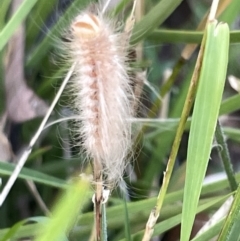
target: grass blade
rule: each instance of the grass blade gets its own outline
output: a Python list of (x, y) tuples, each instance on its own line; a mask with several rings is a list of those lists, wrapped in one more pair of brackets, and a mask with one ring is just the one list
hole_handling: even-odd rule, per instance
[(135, 44), (141, 40), (145, 37), (161, 24), (177, 7), (182, 1), (183, 0), (162, 0), (138, 23), (136, 25), (133, 30), (132, 37), (130, 43), (131, 44)]
[(203, 241), (210, 240), (215, 237), (215, 236), (219, 234), (219, 232), (223, 225), (224, 221), (225, 220), (221, 220), (205, 232), (199, 236), (198, 236), (191, 240), (192, 241)]
[(57, 241), (64, 240), (65, 235), (68, 234), (76, 219), (78, 215), (78, 210), (81, 210), (85, 204), (89, 196), (88, 194), (89, 188), (89, 182), (86, 178), (76, 182), (71, 185), (63, 196), (59, 200), (55, 207), (53, 212), (53, 216), (50, 222), (46, 223), (41, 230), (41, 234), (36, 238), (36, 241)]
[(218, 145), (218, 150), (219, 156), (222, 161), (223, 165), (225, 169), (226, 174), (228, 178), (230, 187), (232, 191), (234, 191), (236, 190), (238, 186), (237, 181), (236, 181), (234, 172), (231, 161), (229, 152), (225, 138), (221, 125), (219, 121), (217, 123), (215, 135), (216, 140), (219, 146)]
[(182, 221), (181, 232), (181, 241), (188, 241), (189, 239), (196, 212), (198, 202), (201, 191), (202, 185), (210, 155), (214, 134), (219, 112), (224, 85), (228, 60), (229, 38), (229, 29), (227, 24), (217, 24), (216, 20), (208, 24), (206, 29), (207, 35), (203, 60), (198, 89), (191, 124), (187, 158), (186, 179), (184, 192)]
[[(180, 223), (181, 219), (181, 214), (179, 214), (160, 222), (157, 224), (156, 225), (153, 234), (153, 236), (159, 235), (174, 227)], [(202, 203), (201, 202), (197, 208), (196, 212), (199, 213), (212, 207), (216, 205), (218, 206), (220, 204), (229, 196), (223, 196), (225, 197), (220, 197), (213, 200), (214, 199), (211, 199)], [(132, 240), (135, 241), (142, 240), (140, 239), (144, 232), (143, 230), (140, 231), (132, 235)], [(127, 239), (123, 239), (120, 241), (127, 241)]]
[[(196, 31), (182, 30), (162, 29), (158, 29), (156, 30), (155, 30), (147, 36), (147, 39), (154, 43), (158, 44), (161, 43), (193, 43), (200, 44), (202, 40), (203, 36), (203, 31)], [(233, 43), (239, 43), (240, 41), (240, 31), (235, 30), (230, 32), (230, 42)]]
[[(18, 177), (18, 178), (26, 180), (31, 180), (37, 183), (43, 184), (54, 187), (61, 188), (65, 189), (68, 185), (66, 181), (37, 171), (27, 168), (23, 168), (20, 173)], [(9, 163), (0, 162), (0, 174), (10, 176), (12, 173), (15, 167), (13, 164)]]
[(1, 237), (0, 241), (4, 241), (13, 240), (13, 238), (20, 228), (25, 225), (29, 222), (33, 222), (42, 223), (46, 222), (49, 219), (46, 217), (31, 217), (33, 218), (28, 218), (22, 221), (18, 222), (13, 226), (12, 226), (6, 234), (2, 237)]
[(29, 13), (37, 1), (38, 0), (25, 0), (7, 24), (0, 33), (0, 51), (1, 51), (13, 34), (18, 27), (26, 17)]
[(240, 217), (240, 185), (237, 190), (237, 192), (234, 198), (234, 200), (228, 216), (226, 220), (222, 230), (218, 239), (218, 241), (230, 241), (234, 240), (235, 241), (239, 241), (240, 239), (240, 235), (239, 231), (240, 227), (240, 221), (239, 223)]

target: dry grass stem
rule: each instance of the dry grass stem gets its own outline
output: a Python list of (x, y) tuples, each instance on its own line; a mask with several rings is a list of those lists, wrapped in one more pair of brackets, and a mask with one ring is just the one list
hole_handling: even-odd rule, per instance
[(159, 215), (160, 214), (156, 212), (156, 209), (153, 209), (150, 214), (149, 218), (146, 225), (144, 235), (142, 241), (147, 241), (151, 240), (151, 238), (153, 234), (154, 230), (154, 227), (158, 219)]
[(6, 184), (3, 189), (3, 190), (0, 195), (0, 205), (1, 207), (16, 180), (32, 150), (33, 147), (43, 130), (55, 106), (61, 96), (64, 89), (73, 72), (73, 70), (75, 66), (75, 64), (73, 64), (65, 78), (61, 86), (58, 91), (58, 92), (53, 101), (39, 127), (36, 133), (31, 140), (29, 145), (25, 150), (18, 161), (18, 162), (15, 168)]
[(102, 207), (103, 191), (103, 187), (102, 172), (101, 174), (102, 170), (101, 162), (97, 161), (99, 160), (94, 160), (93, 164), (94, 166), (94, 175), (95, 191), (94, 200), (95, 222), (95, 227), (96, 241), (101, 241), (101, 236), (102, 218)]

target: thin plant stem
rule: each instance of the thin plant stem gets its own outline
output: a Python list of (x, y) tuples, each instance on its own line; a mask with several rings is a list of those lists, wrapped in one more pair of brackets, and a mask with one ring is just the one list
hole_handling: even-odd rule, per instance
[(231, 161), (227, 145), (224, 135), (221, 125), (219, 121), (217, 121), (217, 124), (215, 133), (215, 137), (218, 144), (218, 150), (219, 156), (222, 161), (226, 174), (228, 178), (229, 184), (232, 191), (234, 191), (237, 189), (238, 185), (236, 180), (235, 177)]
[(203, 56), (204, 49), (204, 45), (206, 36), (204, 35), (202, 43), (192, 78), (186, 99), (183, 109), (178, 127), (174, 141), (171, 151), (167, 166), (166, 171), (164, 175), (163, 183), (158, 195), (157, 202), (155, 208), (151, 212), (148, 221), (146, 225), (144, 236), (142, 241), (148, 241), (150, 240), (154, 230), (154, 227), (156, 223), (160, 213), (167, 190), (172, 173), (178, 151), (182, 137), (185, 127), (186, 122), (192, 107), (194, 101), (198, 83)]
[[(175, 81), (177, 76), (179, 73), (182, 67), (185, 63), (186, 62), (185, 59), (181, 58), (180, 58), (175, 65), (171, 74), (164, 84), (163, 85), (160, 90), (160, 95), (161, 99), (157, 99), (153, 105), (148, 115), (149, 119), (150, 118), (154, 117), (155, 113), (157, 113), (162, 106), (162, 100), (167, 93), (169, 93), (169, 92)], [(144, 129), (143, 131), (145, 131)]]
[(95, 196), (93, 201), (94, 201), (95, 222), (95, 227), (96, 241), (101, 241), (101, 237), (102, 221), (102, 206), (103, 194), (102, 175), (102, 167), (101, 163), (97, 160), (94, 160), (93, 167), (94, 165), (94, 182), (96, 183), (95, 188)]
[(75, 63), (74, 63), (67, 74), (62, 84), (59, 89), (57, 94), (54, 99), (46, 114), (39, 127), (36, 133), (31, 140), (28, 147), (25, 150), (19, 160), (14, 170), (0, 195), (0, 205), (1, 207), (16, 180), (20, 172), (31, 152), (34, 145), (39, 137), (45, 126), (56, 104), (61, 96), (63, 91), (71, 76), (75, 67)]
[(107, 241), (107, 225), (106, 210), (106, 204), (104, 204), (106, 203), (102, 204), (102, 241)]
[(217, 11), (219, 3), (219, 0), (213, 0), (212, 3), (208, 19), (208, 21), (214, 21), (215, 19), (215, 18)]
[(109, 5), (111, 1), (112, 0), (107, 0), (103, 8), (102, 13), (103, 14), (104, 14), (109, 6)]
[(26, 184), (30, 191), (34, 197), (40, 208), (46, 216), (50, 216), (50, 212), (43, 200), (37, 189), (37, 188), (34, 182), (30, 180), (26, 180)]
[(127, 203), (127, 199), (126, 195), (124, 195), (124, 199), (123, 201), (125, 213), (125, 236), (128, 241), (132, 241), (131, 236), (130, 226), (129, 219), (128, 210)]

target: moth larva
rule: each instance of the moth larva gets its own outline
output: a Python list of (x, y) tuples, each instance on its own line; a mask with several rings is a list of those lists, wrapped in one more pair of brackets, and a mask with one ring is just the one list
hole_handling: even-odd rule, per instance
[(106, 178), (107, 182), (115, 183), (121, 179), (126, 162), (126, 157), (129, 151), (131, 144), (131, 125), (130, 120), (132, 116), (132, 107), (130, 103), (133, 98), (128, 71), (127, 59), (128, 51), (127, 41), (128, 37), (126, 32), (119, 32), (116, 28), (115, 23), (110, 21), (101, 10), (94, 14), (90, 11), (84, 11), (71, 23), (71, 37), (69, 45), (71, 62), (76, 63), (76, 65), (71, 87), (74, 94), (74, 107), (77, 111), (77, 114), (81, 116), (82, 121), (80, 123), (79, 130), (82, 140), (82, 144), (89, 158), (95, 162), (99, 162), (103, 168), (102, 173)]

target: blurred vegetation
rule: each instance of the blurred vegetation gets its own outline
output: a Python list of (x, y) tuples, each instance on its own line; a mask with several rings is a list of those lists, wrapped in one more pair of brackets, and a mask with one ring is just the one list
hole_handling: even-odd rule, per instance
[[(138, 60), (138, 64), (147, 70), (147, 78), (148, 84), (144, 86), (138, 117), (142, 119), (133, 124), (140, 133), (136, 133), (137, 138), (131, 167), (127, 168), (124, 180), (127, 184), (127, 190), (116, 189), (111, 195), (106, 209), (108, 240), (142, 240), (149, 214), (156, 204), (158, 194), (162, 184), (169, 157), (180, 119), (192, 76), (195, 70), (199, 47), (186, 58), (182, 58), (183, 50), (190, 44), (201, 44), (205, 27), (198, 26), (211, 7), (212, 0), (150, 0), (145, 2), (140, 20), (136, 23), (131, 40), (131, 44), (144, 43), (136, 48), (143, 48), (143, 57)], [(76, 184), (80, 186), (72, 204), (68, 194), (77, 187), (68, 184), (82, 173), (89, 173), (89, 165), (84, 162), (85, 157), (81, 152), (81, 147), (74, 147), (71, 138), (71, 121), (64, 121), (50, 126), (42, 133), (16, 182), (0, 210), (0, 240), (20, 240), (27, 237), (31, 241), (36, 234), (40, 240), (48, 240), (41, 237), (45, 231), (49, 235), (52, 231), (56, 240), (90, 240), (94, 221), (91, 201), (92, 189), (84, 181)], [(208, 240), (220, 234), (219, 240), (239, 240), (239, 188), (231, 210), (233, 214), (227, 216), (196, 238), (193, 238), (201, 227), (235, 190), (231, 185), (231, 179), (239, 183), (240, 126), (239, 121), (240, 97), (239, 93), (240, 59), (240, 39), (239, 22), (240, 10), (238, 0), (221, 0), (217, 19), (228, 24), (230, 31), (230, 42), (226, 78), (223, 73), (220, 77), (226, 80), (223, 95), (219, 92), (212, 92), (212, 96), (203, 96), (206, 106), (214, 104), (216, 94), (221, 99), (219, 115), (213, 121), (220, 121), (227, 142), (226, 148), (230, 155), (227, 164), (222, 164), (221, 148), (223, 144), (215, 141), (207, 146), (212, 150), (206, 173), (206, 184), (202, 185), (201, 194), (197, 210), (189, 210), (189, 215), (197, 215), (193, 225), (191, 240)], [(50, 105), (64, 77), (66, 68), (61, 62), (58, 44), (64, 38), (61, 34), (74, 16), (88, 5), (89, 1), (85, 0), (55, 0), (23, 1), (24, 6), (11, 17), (11, 0), (0, 0), (0, 113), (3, 117), (6, 110), (5, 72), (10, 39), (21, 23), (25, 23), (24, 71), (27, 84), (46, 104)], [(186, 176), (186, 164), (190, 123), (192, 119), (188, 118), (179, 147), (169, 185), (153, 235), (162, 241), (170, 241), (179, 240), (183, 195), (191, 204), (192, 193), (184, 193), (184, 185), (185, 179), (195, 184), (195, 180), (189, 180)], [(1, 131), (9, 141), (13, 154), (9, 161), (0, 162), (1, 191), (14, 168), (14, 163), (28, 144), (40, 124), (42, 116), (38, 114), (35, 118), (16, 123), (8, 118)], [(28, 181), (33, 181), (44, 203), (49, 210), (57, 203), (55, 210), (61, 219), (65, 215), (72, 213), (65, 220), (71, 224), (58, 223), (63, 230), (55, 227), (47, 210), (40, 206), (35, 192), (30, 190)], [(206, 110), (194, 117), (197, 122), (194, 135), (191, 140), (193, 146), (205, 139), (203, 135), (206, 119), (214, 117)], [(72, 112), (66, 106), (69, 97), (65, 93), (52, 114), (49, 122), (71, 116)], [(113, 12), (122, 18), (131, 12), (131, 0), (122, 0)], [(207, 71), (212, 73), (207, 81), (211, 82), (220, 72), (219, 68), (223, 68), (221, 60), (210, 65)], [(192, 169), (191, 178), (199, 175), (201, 163), (196, 163), (196, 167)], [(232, 164), (235, 174), (231, 173), (226, 176), (226, 165), (231, 169)], [(58, 196), (67, 189), (66, 199)], [(186, 232), (191, 231), (192, 225), (188, 224)], [(211, 56), (213, 49), (203, 55)], [(48, 224), (52, 229), (47, 231)], [(227, 78), (230, 74), (232, 82)], [(65, 236), (64, 227), (68, 231)], [(193, 112), (190, 107), (190, 117)], [(205, 169), (200, 173), (205, 175)], [(61, 200), (65, 200), (65, 207)]]

